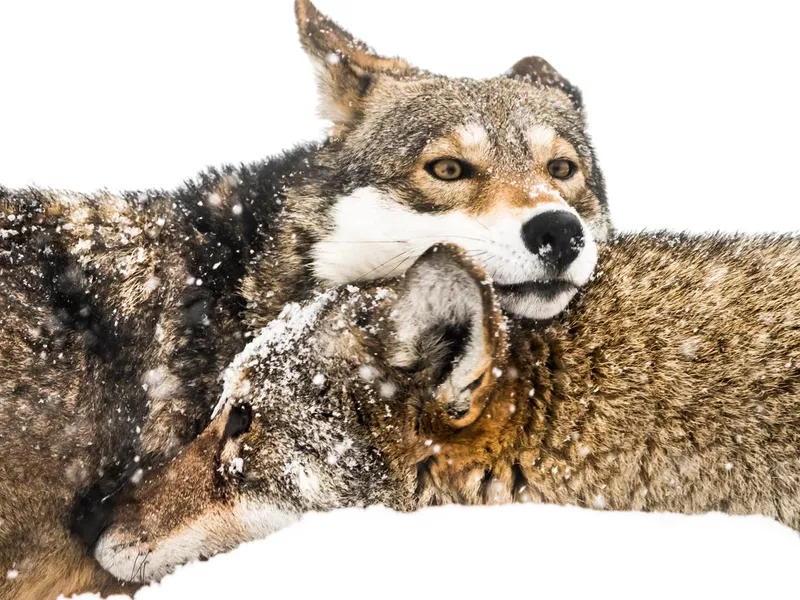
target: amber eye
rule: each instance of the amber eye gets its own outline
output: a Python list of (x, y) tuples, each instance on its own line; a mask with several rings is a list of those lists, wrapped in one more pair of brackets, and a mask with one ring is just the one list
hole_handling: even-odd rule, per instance
[(453, 181), (467, 177), (469, 169), (467, 165), (455, 159), (446, 158), (433, 161), (429, 163), (425, 167), (429, 174), (438, 179), (446, 181)]
[(550, 175), (557, 179), (566, 180), (573, 176), (577, 169), (576, 165), (571, 161), (564, 159), (554, 159), (549, 162), (547, 167)]

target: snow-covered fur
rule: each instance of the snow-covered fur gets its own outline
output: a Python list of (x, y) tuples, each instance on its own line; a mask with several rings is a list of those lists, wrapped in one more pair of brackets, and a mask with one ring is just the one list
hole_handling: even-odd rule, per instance
[(531, 501), (607, 509), (698, 513), (708, 511), (767, 515), (800, 530), (800, 238), (785, 236), (703, 236), (644, 234), (618, 237), (601, 247), (599, 274), (574, 307), (547, 326), (528, 320), (509, 320), (501, 313), (487, 274), (461, 250), (447, 245), (431, 248), (396, 285), (360, 289), (352, 286), (322, 295), (308, 305), (292, 305), (245, 349), (226, 373), (224, 394), (211, 424), (168, 468), (136, 489), (135, 502), (122, 506), (95, 550), (98, 561), (118, 577), (138, 582), (160, 577), (178, 565), (274, 531), (306, 511), (379, 503), (401, 510), (442, 503), (484, 504)]
[[(213, 169), (176, 191), (80, 194), (38, 189), (0, 190), (0, 450), (0, 572), (14, 571), (16, 578), (0, 578), (0, 597), (41, 597), (52, 583), (65, 593), (76, 587), (94, 567), (85, 549), (97, 539), (114, 504), (204, 429), (222, 390), (220, 373), (247, 342), (246, 333), (268, 324), (288, 302), (309, 299), (315, 287), (400, 275), (432, 242), (459, 241), (494, 274), (508, 309), (546, 319), (561, 311), (594, 269), (597, 242), (609, 231), (603, 179), (587, 134), (580, 93), (541, 58), (525, 58), (502, 76), (483, 81), (438, 76), (412, 67), (402, 59), (380, 57), (320, 13), (306, 0), (296, 0), (300, 41), (316, 66), (322, 109), (334, 124), (329, 139), (253, 165)], [(276, 82), (276, 93), (285, 93), (284, 82)]]

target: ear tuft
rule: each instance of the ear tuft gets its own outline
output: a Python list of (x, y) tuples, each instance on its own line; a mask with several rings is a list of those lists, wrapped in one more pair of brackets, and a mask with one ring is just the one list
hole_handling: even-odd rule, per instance
[(417, 71), (403, 59), (382, 57), (373, 52), (367, 44), (356, 38), (322, 13), (308, 0), (295, 0), (295, 10), (301, 45), (314, 63), (317, 71), (320, 96), (321, 115), (340, 126), (346, 126), (354, 120), (375, 76), (382, 75), (394, 77), (404, 77)]
[(340, 57), (352, 52), (360, 52), (369, 53), (370, 51), (366, 44), (357, 39), (322, 13), (308, 0), (295, 0), (295, 12), (301, 43), (306, 50), (313, 55), (323, 57), (334, 63), (335, 59), (326, 55), (333, 52)]
[(426, 367), (437, 390), (437, 406), (428, 408), (432, 420), (457, 428), (471, 424), (482, 412), (490, 389), (496, 378), (496, 367), (504, 360), (506, 347), (503, 319), (490, 281), (481, 267), (470, 259), (459, 247), (449, 244), (439, 244), (427, 250), (407, 272), (392, 314), (397, 346), (392, 359), (392, 365), (403, 368)]
[(565, 92), (577, 109), (583, 108), (582, 93), (565, 78), (546, 60), (537, 56), (531, 56), (522, 59), (513, 65), (511, 69), (506, 73), (507, 77), (542, 87), (558, 88)]

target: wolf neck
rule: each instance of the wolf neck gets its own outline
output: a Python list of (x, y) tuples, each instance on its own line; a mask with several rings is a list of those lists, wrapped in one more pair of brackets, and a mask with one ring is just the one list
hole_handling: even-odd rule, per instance
[(775, 516), (794, 527), (800, 526), (800, 506), (794, 501), (800, 490), (795, 483), (776, 489), (774, 472), (783, 472), (787, 481), (798, 482), (796, 444), (799, 370), (792, 358), (800, 345), (800, 330), (789, 306), (800, 306), (800, 269), (786, 269), (778, 280), (760, 267), (765, 264), (800, 264), (800, 238), (675, 237), (661, 234), (624, 237), (602, 251), (599, 276), (572, 311), (540, 332), (518, 322), (511, 333), (513, 358), (519, 377), (501, 383), (463, 458), (453, 453), (445, 442), (431, 469), (440, 501), (485, 502), (527, 500), (603, 508), (697, 512), (719, 510), (734, 513), (759, 513)]
[(259, 331), (279, 314), (286, 303), (307, 300), (321, 285), (312, 267), (311, 252), (314, 243), (327, 229), (326, 215), (332, 198), (347, 188), (348, 177), (337, 168), (331, 157), (336, 142), (329, 140), (322, 144), (296, 150), (285, 167), (280, 189), (275, 193), (281, 197), (279, 211), (273, 219), (271, 229), (263, 235), (264, 249), (255, 260), (250, 261), (240, 287), (249, 308), (246, 317), (247, 328)]

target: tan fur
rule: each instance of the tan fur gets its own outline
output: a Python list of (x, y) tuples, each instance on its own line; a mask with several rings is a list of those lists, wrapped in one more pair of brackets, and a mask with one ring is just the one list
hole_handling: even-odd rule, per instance
[[(506, 320), (499, 314), (486, 274), (460, 251), (443, 245), (425, 254), (401, 282), (389, 288), (345, 289), (310, 306), (318, 316), (276, 324), (278, 336), (258, 344), (229, 370), (230, 386), (226, 407), (250, 403), (255, 413), (253, 424), (230, 449), (242, 462), (241, 481), (224, 484), (225, 503), (200, 490), (204, 504), (182, 514), (181, 527), (210, 528), (225, 506), (276, 504), (297, 512), (380, 502), (401, 510), (442, 503), (489, 504), (517, 501), (568, 504), (598, 509), (763, 514), (800, 529), (800, 237), (643, 235), (620, 236), (602, 248), (598, 276), (568, 312), (545, 327), (525, 320)], [(107, 538), (110, 551), (148, 534), (141, 551), (168, 548), (175, 534), (162, 525), (143, 528), (135, 513), (123, 510)], [(164, 478), (154, 488), (141, 487), (137, 506), (148, 515), (164, 512), (156, 498), (168, 498), (171, 484)], [(321, 485), (313, 499), (296, 486), (286, 464), (311, 469)], [(352, 462), (318, 462), (344, 438), (354, 447)], [(476, 348), (476, 370), (462, 375), (457, 366)], [(468, 397), (468, 410), (453, 411), (454, 389)], [(242, 540), (239, 526), (230, 527), (224, 548)], [(455, 338), (430, 323), (463, 328)], [(367, 463), (368, 447), (379, 453), (380, 463)], [(219, 463), (207, 462), (198, 472), (211, 472)], [(212, 432), (218, 446), (232, 443)], [(243, 519), (238, 508), (229, 518)]]
[[(798, 264), (800, 241), (790, 238), (683, 240), (644, 237), (626, 239), (604, 250), (601, 274), (574, 310), (540, 334), (527, 334), (525, 324), (514, 324), (509, 363), (498, 367), (519, 373), (501, 381), (483, 415), (469, 430), (434, 440), (442, 449), (426, 463), (432, 481), (426, 492), (438, 501), (485, 502), (488, 487), (500, 485), (510, 498), (526, 493), (531, 499), (601, 508), (698, 512), (717, 510), (740, 514), (761, 513), (800, 529), (800, 411), (800, 270), (784, 268), (776, 278), (770, 275), (771, 264)], [(463, 483), (478, 472), (484, 482), (478, 489)], [(516, 470), (516, 481), (494, 475)]]
[(36, 572), (36, 578), (18, 574), (16, 579), (6, 581), (6, 576), (0, 577), (0, 597), (4, 600), (53, 600), (62, 593), (66, 598), (89, 589), (95, 591), (104, 597), (120, 593), (131, 594), (137, 587), (131, 584), (121, 584), (106, 572), (99, 568), (96, 562), (81, 548), (71, 548), (75, 541), (58, 542), (58, 550), (33, 556), (24, 566), (30, 572)]
[[(308, 472), (293, 464), (279, 466), (309, 496), (274, 507), (259, 506), (261, 522), (247, 523), (249, 506), (232, 503), (240, 478), (235, 472), (188, 477), (216, 460), (227, 466), (246, 450), (213, 429), (205, 429), (221, 390), (220, 373), (247, 341), (247, 331), (268, 324), (288, 302), (313, 299), (315, 285), (332, 282), (317, 275), (313, 250), (331, 230), (336, 200), (361, 188), (383, 189), (396, 205), (415, 214), (474, 214), (531, 207), (550, 195), (537, 187), (555, 189), (598, 239), (610, 230), (603, 179), (587, 134), (583, 108), (576, 91), (542, 59), (523, 61), (504, 75), (483, 81), (436, 76), (396, 58), (381, 57), (319, 12), (306, 0), (296, 2), (301, 43), (318, 69), (323, 109), (336, 126), (330, 138), (251, 165), (210, 169), (176, 190), (86, 194), (37, 189), (8, 190), (0, 185), (0, 452), (0, 570), (18, 569), (17, 579), (0, 581), (1, 589), (26, 590), (37, 580), (36, 593), (105, 585), (106, 576), (86, 558), (118, 503), (144, 521), (156, 540), (186, 516), (186, 510), (214, 521), (212, 552), (227, 546), (230, 537), (257, 536), (303, 510), (335, 507), (343, 495), (351, 500), (413, 506), (407, 484), (416, 474), (393, 475), (392, 484), (373, 478), (394, 468), (368, 443), (353, 449), (331, 437), (333, 457), (354, 455), (371, 469), (348, 478), (328, 477), (325, 459)], [(444, 188), (423, 171), (427, 157), (438, 158), (433, 142), (449, 139), (455, 155), (479, 164), (482, 174), (472, 183)], [(555, 130), (551, 154), (571, 149), (580, 173), (570, 185), (551, 181), (546, 172), (547, 148), (534, 161), (523, 134), (535, 123)], [(169, 473), (180, 473), (187, 501), (145, 513), (125, 503), (141, 484), (144, 496), (176, 479), (160, 475), (160, 467), (177, 455)], [(487, 399), (494, 382), (489, 355), (476, 355), (469, 368), (449, 375), (453, 405), (465, 399), (456, 385), (482, 376), (473, 397)], [(376, 369), (375, 360), (354, 333), (328, 340), (330, 356), (356, 356)], [(520, 249), (515, 273), (535, 281), (551, 275), (530, 274), (534, 258), (515, 234)], [(595, 247), (586, 243), (580, 278), (588, 277)], [(141, 560), (120, 576), (142, 578), (146, 568)], [(482, 414), (477, 407), (457, 418), (464, 426)], [(219, 448), (181, 452), (191, 440)], [(368, 268), (347, 278), (347, 282), (376, 278)], [(334, 266), (350, 262), (349, 256), (332, 253)], [(447, 354), (442, 344), (433, 343), (430, 357)], [(75, 580), (59, 582), (59, 574), (75, 570)], [(418, 254), (438, 238), (426, 234)], [(507, 219), (510, 227), (521, 228), (523, 217)], [(202, 482), (203, 493), (194, 498), (189, 490)], [(476, 353), (496, 347), (485, 339)], [(278, 431), (281, 449), (289, 433)], [(293, 415), (299, 425), (308, 415)], [(318, 414), (319, 429), (328, 422)]]

